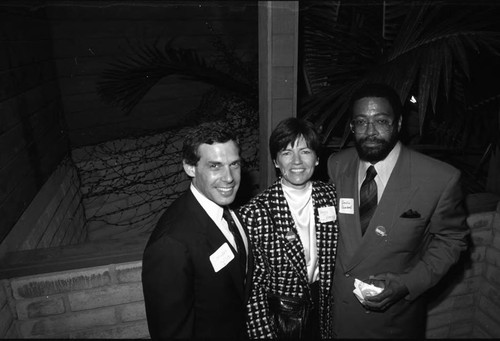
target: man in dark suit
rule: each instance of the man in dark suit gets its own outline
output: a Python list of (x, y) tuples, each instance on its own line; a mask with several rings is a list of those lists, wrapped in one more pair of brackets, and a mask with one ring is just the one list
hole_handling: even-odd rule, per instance
[(230, 129), (219, 123), (203, 124), (185, 139), (183, 147), (183, 167), (187, 175), (192, 178), (190, 188), (173, 203), (161, 217), (148, 242), (143, 255), (142, 281), (149, 330), (152, 338), (245, 338), (246, 302), (248, 291), (247, 269), (251, 269), (251, 260), (246, 232), (233, 211), (229, 210), (231, 218), (225, 216), (226, 209), (234, 200), (240, 184), (240, 172), (241, 162), (238, 141)]
[[(425, 322), (426, 314), (424, 293), (438, 282), (459, 258), (460, 253), (467, 248), (466, 237), (469, 232), (465, 222), (466, 217), (460, 183), (460, 172), (452, 166), (414, 151), (402, 145), (398, 137), (402, 121), (402, 107), (399, 96), (392, 88), (381, 84), (366, 84), (352, 96), (351, 107), (352, 120), (351, 128), (354, 135), (356, 148), (351, 148), (330, 156), (328, 163), (328, 170), (331, 181), (336, 185), (339, 205), (339, 240), (334, 279), (334, 335), (338, 338), (423, 338), (425, 333)], [(355, 279), (367, 281), (371, 275), (385, 282), (385, 289), (380, 294), (365, 298), (363, 305), (353, 292)]]

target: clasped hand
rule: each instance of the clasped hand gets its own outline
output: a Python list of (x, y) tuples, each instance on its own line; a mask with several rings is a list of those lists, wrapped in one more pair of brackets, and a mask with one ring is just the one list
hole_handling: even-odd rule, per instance
[(404, 283), (402, 283), (400, 276), (396, 274), (390, 273), (375, 275), (372, 279), (383, 280), (385, 283), (385, 288), (380, 294), (373, 296), (365, 297), (365, 305), (367, 309), (377, 311), (386, 311), (389, 307), (403, 298), (409, 293), (408, 289)]

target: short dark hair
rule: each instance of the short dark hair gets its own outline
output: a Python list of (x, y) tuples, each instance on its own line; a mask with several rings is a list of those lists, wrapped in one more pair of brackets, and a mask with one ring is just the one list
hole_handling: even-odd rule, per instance
[(320, 138), (318, 133), (314, 126), (311, 122), (302, 119), (291, 117), (281, 121), (272, 132), (269, 141), (269, 147), (272, 160), (275, 161), (277, 157), (278, 152), (286, 148), (290, 143), (292, 147), (299, 136), (303, 136), (306, 142), (307, 146), (317, 154), (321, 144)]
[(201, 144), (205, 144), (224, 143), (230, 141), (234, 141), (240, 150), (239, 139), (234, 130), (226, 124), (219, 121), (214, 122), (210, 122), (202, 123), (192, 130), (190, 134), (187, 135), (183, 143), (182, 152), (182, 157), (184, 162), (189, 165), (196, 165), (200, 158), (198, 149)]
[(390, 86), (386, 84), (382, 83), (365, 83), (356, 90), (351, 97), (350, 104), (350, 111), (351, 117), (353, 114), (353, 107), (355, 102), (360, 99), (368, 97), (377, 97), (384, 98), (388, 101), (392, 108), (394, 116), (394, 120), (398, 121), (400, 117), (403, 113), (403, 106), (399, 94)]

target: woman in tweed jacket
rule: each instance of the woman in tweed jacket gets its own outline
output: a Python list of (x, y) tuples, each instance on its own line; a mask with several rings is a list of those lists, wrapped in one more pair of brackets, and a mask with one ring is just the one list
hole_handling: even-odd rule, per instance
[(310, 180), (319, 161), (316, 152), (320, 146), (320, 140), (312, 124), (306, 121), (291, 117), (281, 122), (272, 132), (269, 143), (272, 160), (280, 174), (279, 179), (266, 190), (240, 209), (240, 213), (248, 229), (254, 254), (254, 268), (252, 290), (247, 307), (249, 312), (247, 326), (250, 338), (278, 338), (284, 335), (281, 331), (272, 315), (274, 304), (270, 304), (273, 295), (304, 299), (312, 309), (304, 332), (299, 335), (304, 338), (332, 338), (332, 283), (336, 251), (338, 228), (336, 214), (337, 201), (334, 185)]

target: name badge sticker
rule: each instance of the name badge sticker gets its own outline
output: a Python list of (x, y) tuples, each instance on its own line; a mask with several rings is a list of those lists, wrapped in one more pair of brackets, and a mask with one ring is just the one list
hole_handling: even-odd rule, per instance
[(227, 242), (226, 242), (216, 251), (209, 257), (215, 272), (219, 271), (223, 268), (235, 257), (229, 246)]
[(339, 205), (339, 213), (346, 214), (354, 214), (354, 199), (352, 198), (340, 198)]
[(336, 220), (336, 212), (334, 207), (332, 206), (328, 206), (326, 207), (319, 207), (318, 209), (319, 219), (321, 223), (324, 223), (334, 221)]

